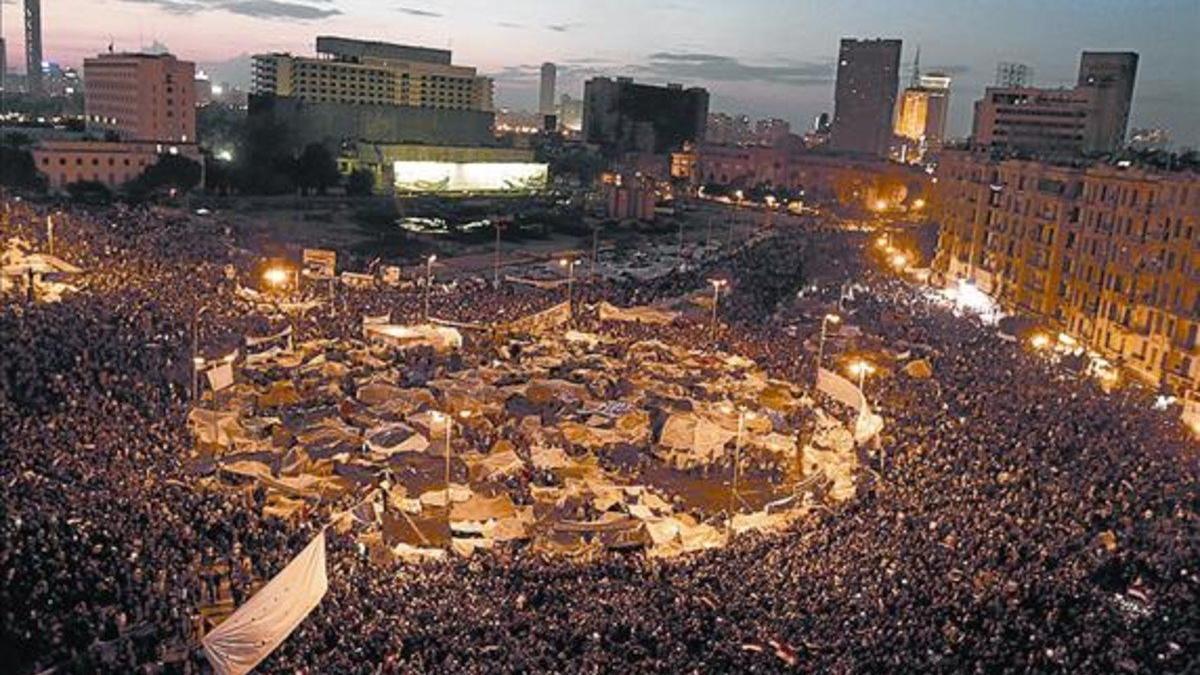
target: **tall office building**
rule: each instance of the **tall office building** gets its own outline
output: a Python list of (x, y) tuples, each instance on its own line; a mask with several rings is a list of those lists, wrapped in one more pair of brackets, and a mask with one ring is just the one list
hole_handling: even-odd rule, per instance
[(1108, 152), (1119, 150), (1125, 143), (1139, 57), (1135, 52), (1095, 52), (1083, 51), (1081, 58), (1077, 86), (1095, 91), (1093, 102), (1095, 106), (1094, 118), (1089, 129), (1089, 137), (1085, 139), (1085, 146), (1089, 151)]
[(887, 153), (893, 131), (893, 114), (896, 102), (902, 41), (896, 39), (857, 40), (846, 38), (840, 44), (835, 95), (835, 108), (832, 129), (831, 147), (837, 150), (882, 156)]
[(114, 133), (124, 140), (187, 143), (196, 143), (195, 96), (195, 65), (191, 62), (178, 60), (170, 54), (155, 55), (135, 53), (128, 54), (108, 53), (84, 60), (85, 114), (88, 129), (102, 133)]
[(913, 163), (920, 162), (929, 149), (939, 147), (944, 142), (948, 113), (948, 101), (951, 78), (943, 73), (921, 74), (919, 68), (919, 53), (914, 65), (912, 81), (902, 94), (894, 131), (898, 139), (896, 159)]
[(976, 143), (1008, 151), (1017, 151), (1045, 156), (1108, 153), (1119, 151), (1124, 144), (1138, 59), (1137, 54), (1129, 52), (1085, 52), (1081, 60), (1077, 87), (1053, 89), (1020, 86), (987, 88), (983, 99), (976, 102), (972, 137)]
[(252, 90), (254, 94), (294, 98), (313, 103), (375, 104), (461, 110), (493, 111), (492, 79), (478, 75), (475, 68), (451, 65), (451, 52), (447, 50), (326, 36), (318, 36), (316, 43), (317, 57), (302, 57), (284, 53), (258, 54), (253, 57)]
[(0, 34), (0, 91), (4, 91), (6, 87), (7, 71), (7, 50), (6, 42), (3, 36)]
[(554, 63), (548, 62), (542, 64), (540, 72), (539, 104), (538, 111), (541, 116), (555, 115), (556, 67)]
[(583, 125), (585, 141), (600, 145), (609, 156), (632, 152), (663, 154), (680, 149), (685, 142), (695, 143), (704, 140), (708, 113), (709, 95), (705, 89), (696, 87), (685, 89), (676, 83), (663, 87), (634, 83), (632, 79), (596, 77), (585, 82)]
[(42, 73), (42, 37), (40, 11), (40, 0), (25, 0), (24, 5), (25, 46), (26, 66), (26, 91), (36, 96), (43, 94)]

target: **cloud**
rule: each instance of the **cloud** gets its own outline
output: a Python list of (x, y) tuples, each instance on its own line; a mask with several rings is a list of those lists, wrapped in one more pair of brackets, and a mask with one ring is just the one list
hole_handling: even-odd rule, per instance
[(188, 15), (212, 11), (224, 11), (234, 14), (256, 18), (277, 19), (289, 19), (303, 21), (319, 19), (340, 15), (341, 11), (335, 7), (314, 6), (314, 3), (328, 5), (330, 0), (309, 0), (305, 2), (294, 2), (286, 0), (121, 0), (124, 2), (153, 5), (165, 12), (178, 15)]
[(746, 64), (733, 57), (703, 52), (659, 52), (649, 55), (647, 64), (635, 67), (649, 75), (672, 79), (688, 79), (724, 82), (754, 81), (795, 86), (825, 85), (833, 82), (834, 70), (831, 62), (790, 62), (786, 64), (765, 66)]
[(544, 27), (550, 31), (559, 32), (566, 32), (578, 24), (566, 23), (562, 23), (558, 24), (549, 24)]
[(502, 21), (496, 23), (497, 26), (505, 28), (515, 29), (526, 28), (523, 24), (512, 22)]
[(440, 17), (445, 16), (438, 12), (423, 9), (401, 6), (396, 8), (396, 10), (402, 13), (414, 16), (423, 17)]

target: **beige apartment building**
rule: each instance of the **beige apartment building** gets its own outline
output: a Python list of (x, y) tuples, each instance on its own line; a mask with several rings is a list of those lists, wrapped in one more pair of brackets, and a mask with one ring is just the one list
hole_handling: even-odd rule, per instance
[(490, 78), (478, 75), (475, 68), (450, 64), (450, 51), (320, 36), (317, 41), (318, 57), (295, 56), (287, 53), (260, 54), (253, 57), (252, 90), (254, 94), (296, 98), (310, 102), (388, 105), (443, 109), (493, 111), (493, 84)]
[(1080, 162), (1070, 165), (993, 157), (986, 149), (944, 151), (938, 165), (935, 206), (941, 227), (935, 268), (953, 278), (968, 279), (1005, 305), (1043, 318), (1153, 385), (1164, 385), (1183, 398), (1200, 399), (1200, 174), (1193, 170), (1160, 171), (1130, 166)]

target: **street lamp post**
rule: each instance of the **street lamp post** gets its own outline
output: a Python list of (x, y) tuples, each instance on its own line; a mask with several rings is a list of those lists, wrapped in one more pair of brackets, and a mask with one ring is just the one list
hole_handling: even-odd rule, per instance
[(49, 255), (54, 256), (54, 223), (51, 215), (47, 215), (46, 220), (46, 225), (48, 244)]
[(864, 360), (859, 360), (850, 364), (849, 369), (850, 373), (858, 377), (858, 387), (862, 397), (862, 406), (860, 410), (860, 414), (866, 411), (867, 401), (864, 389), (865, 381), (865, 377), (876, 370), (875, 366)]
[(595, 276), (598, 257), (598, 239), (599, 227), (594, 225), (593, 229), (592, 248), (592, 252), (589, 278), (592, 283), (595, 283)]
[(823, 354), (827, 337), (827, 327), (829, 323), (837, 324), (841, 321), (840, 316), (834, 314), (825, 314), (822, 319), (816, 363), (816, 368), (819, 378), (819, 374), (823, 359)]
[(199, 368), (203, 361), (199, 354), (199, 319), (208, 308), (207, 306), (203, 306), (194, 312), (192, 327), (192, 380), (191, 384), (193, 402), (199, 399)]
[(500, 283), (499, 278), (500, 270), (501, 248), (501, 228), (499, 218), (494, 224), (496, 237), (495, 240), (494, 267), (494, 276), (493, 283), (494, 287), (498, 288)]
[(573, 272), (577, 261), (573, 259), (564, 258), (560, 260), (560, 266), (567, 268), (568, 272), (567, 297), (568, 308), (573, 308)]
[(715, 341), (717, 333), (717, 315), (720, 289), (727, 283), (725, 279), (709, 279), (709, 283), (713, 285), (713, 304), (711, 320), (711, 337)]
[(436, 254), (432, 254), (427, 259), (427, 271), (425, 281), (424, 304), (424, 320), (428, 323), (430, 316), (430, 296), (433, 280), (432, 267), (437, 258)]

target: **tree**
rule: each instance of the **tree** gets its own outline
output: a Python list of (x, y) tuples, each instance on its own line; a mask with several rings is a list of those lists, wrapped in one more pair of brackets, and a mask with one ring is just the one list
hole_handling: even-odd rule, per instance
[(371, 194), (374, 188), (375, 178), (374, 174), (369, 170), (360, 168), (353, 171), (349, 176), (347, 180), (347, 194), (354, 196), (366, 196)]
[(247, 119), (242, 131), (242, 140), (235, 154), (235, 183), (242, 192), (253, 194), (281, 194), (294, 191), (295, 187), (293, 158), (288, 154), (287, 127), (266, 116), (252, 116)]
[(295, 162), (295, 184), (307, 194), (314, 189), (320, 194), (324, 194), (327, 188), (337, 184), (341, 178), (334, 157), (324, 145), (317, 143), (309, 143)]
[(112, 192), (107, 186), (97, 181), (79, 181), (65, 185), (65, 188), (72, 200), (89, 204), (102, 205), (112, 202)]
[(146, 168), (140, 176), (125, 185), (125, 190), (134, 200), (147, 198), (157, 192), (170, 192), (185, 193), (199, 184), (202, 171), (199, 163), (180, 155), (167, 154), (160, 156), (159, 160)]
[(12, 188), (20, 188), (40, 191), (45, 189), (45, 179), (37, 170), (32, 155), (28, 150), (6, 144), (0, 146), (0, 185)]

